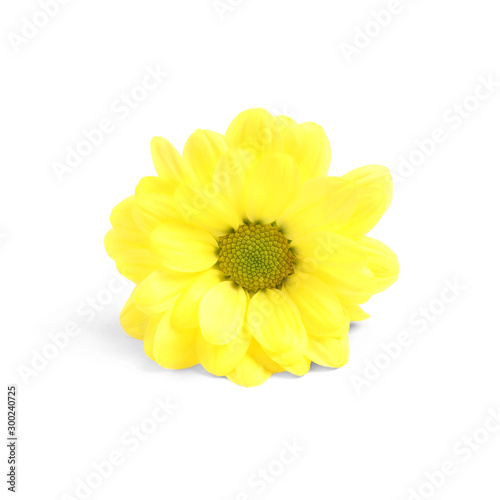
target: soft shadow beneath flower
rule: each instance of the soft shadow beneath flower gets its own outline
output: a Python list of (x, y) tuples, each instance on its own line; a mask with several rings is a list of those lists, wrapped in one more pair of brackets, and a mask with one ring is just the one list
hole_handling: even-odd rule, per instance
[(338, 370), (338, 368), (327, 367), (323, 366), (313, 363), (311, 363), (310, 370), (310, 372), (332, 372)]
[(358, 322), (350, 322), (349, 335), (359, 333), (362, 329), (363, 325)]

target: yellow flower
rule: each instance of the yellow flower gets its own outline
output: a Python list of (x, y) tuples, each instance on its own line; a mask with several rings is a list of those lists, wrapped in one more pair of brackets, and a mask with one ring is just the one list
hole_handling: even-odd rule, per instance
[(379, 241), (365, 236), (387, 209), (392, 199), (392, 179), (387, 168), (376, 165), (363, 166), (341, 177), (327, 177), (332, 152), (322, 127), (310, 122), (299, 124), (285, 116), (274, 117), (263, 109), (252, 109), (237, 115), (224, 135), (199, 129), (188, 138), (181, 156), (167, 140), (156, 136), (150, 145), (157, 176), (142, 177), (133, 195), (116, 206), (111, 215), (112, 228), (105, 237), (106, 249), (123, 275), (137, 284), (119, 316), (126, 333), (143, 341), (146, 354), (164, 368), (181, 369), (201, 363), (205, 370), (244, 386), (258, 386), (274, 373), (285, 371), (301, 376), (309, 370), (311, 361), (324, 366), (339, 367), (348, 361), (348, 333), (350, 321), (361, 321), (369, 316), (358, 306), (397, 280), (398, 262), (393, 252)]

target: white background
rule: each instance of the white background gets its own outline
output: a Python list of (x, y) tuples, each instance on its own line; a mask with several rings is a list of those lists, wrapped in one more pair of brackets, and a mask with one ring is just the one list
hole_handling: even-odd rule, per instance
[[(500, 432), (481, 430), (490, 412), (499, 412), (498, 253), (500, 86), (479, 102), (472, 98), (482, 78), (500, 82), (498, 6), (494, 0), (453, 1), (403, 0), (386, 27), (369, 24), (370, 41), (347, 61), (341, 43), (364, 42), (359, 32), (389, 1), (243, 0), (220, 17), (210, 0), (180, 1), (71, 0), (30, 39), (18, 46), (23, 27), (41, 9), (35, 0), (3, 1), (0, 14), (2, 32), (0, 230), (3, 384), (18, 384), (18, 499), (76, 498), (77, 480), (86, 481), (97, 463), (118, 450), (125, 458), (88, 498), (211, 500), (273, 499), (405, 500), (413, 488), (429, 498), (457, 500), (499, 498)], [(150, 137), (161, 134), (180, 148), (196, 127), (223, 132), (237, 112), (257, 106), (304, 121), (315, 121), (325, 128), (333, 149), (331, 176), (371, 163), (387, 165), (397, 176), (393, 206), (371, 234), (393, 248), (401, 261), (400, 281), (364, 307), (373, 317), (352, 327), (350, 363), (338, 370), (315, 367), (305, 376), (276, 375), (259, 388), (245, 389), (196, 369), (166, 371), (144, 356), (141, 343), (122, 332), (117, 316), (132, 287), (128, 285), (92, 317), (86, 301), (110, 296), (109, 285), (119, 286), (102, 243), (112, 207), (131, 193), (139, 179), (154, 172), (149, 152)], [(105, 117), (115, 126), (83, 161), (59, 181), (53, 169), (54, 162), (64, 162), (67, 146), (73, 147)], [(120, 437), (153, 414), (156, 398), (170, 398), (179, 408), (134, 451)], [(170, 75), (128, 114), (116, 111), (116, 100), (127, 94), (157, 65)], [(383, 346), (405, 331), (414, 340), (358, 391), (353, 383), (372, 362), (384, 363)], [(81, 332), (31, 377), (20, 374), (52, 341), (72, 321)], [(447, 137), (433, 149), (411, 172), (400, 164), (438, 127)], [(448, 460), (456, 469), (435, 492), (423, 483)], [(290, 465), (276, 464), (287, 440), (304, 448)], [(254, 474), (269, 467), (277, 474), (265, 489), (250, 485)], [(448, 279), (466, 287), (445, 304), (440, 299)], [(485, 442), (468, 455), (464, 434)], [(461, 120), (452, 106), (465, 102), (472, 111)], [(431, 305), (435, 313), (426, 321), (420, 313)]]

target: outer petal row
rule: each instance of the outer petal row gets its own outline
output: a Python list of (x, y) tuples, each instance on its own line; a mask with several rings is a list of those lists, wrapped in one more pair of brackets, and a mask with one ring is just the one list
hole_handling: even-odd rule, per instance
[[(122, 311), (122, 323), (127, 332), (137, 338), (143, 338), (146, 354), (166, 368), (186, 368), (199, 362), (210, 372), (218, 376), (226, 375), (232, 381), (245, 386), (259, 385), (275, 372), (286, 370), (300, 376), (309, 370), (310, 360), (326, 366), (340, 366), (346, 362), (348, 354), (346, 317), (339, 306), (332, 322), (324, 325), (322, 318), (327, 306), (326, 299), (319, 294), (310, 299), (304, 289), (300, 294), (289, 282), (287, 292), (276, 290), (267, 290), (255, 295), (250, 303), (247, 317), (248, 321), (244, 321), (248, 298), (245, 292), (226, 280), (214, 285), (219, 279), (211, 270), (199, 275), (198, 282), (203, 274), (207, 283), (213, 283), (201, 298), (199, 321), (201, 329), (195, 324), (186, 324), (181, 328), (173, 316), (181, 300), (176, 301), (180, 285), (172, 287), (160, 282), (168, 276), (155, 276), (138, 286)], [(161, 308), (151, 308), (151, 301), (144, 301), (144, 288), (149, 289), (155, 280), (158, 294), (166, 300)], [(234, 326), (229, 335), (219, 339), (220, 328), (228, 332), (226, 319), (230, 308), (230, 323)], [(315, 277), (310, 277), (310, 290), (319, 285)], [(309, 326), (311, 332), (306, 336), (303, 322)], [(212, 300), (222, 293), (225, 300)], [(186, 292), (192, 287), (192, 283), (184, 286)], [(319, 305), (312, 303), (318, 298), (323, 302)], [(290, 289), (294, 295), (293, 301), (289, 296)], [(143, 310), (156, 313), (150, 316)], [(288, 334), (286, 339), (281, 338), (283, 333)], [(328, 299), (335, 300), (334, 296), (328, 295)]]
[(239, 114), (229, 126), (225, 136), (232, 145), (250, 152), (257, 160), (261, 160), (266, 156), (281, 152), (288, 154), (293, 157), (299, 167), (301, 181), (327, 175), (331, 157), (331, 149), (326, 135), (321, 127), (311, 122), (304, 123), (297, 125), (295, 121), (288, 117), (282, 116), (274, 117), (264, 109), (257, 108), (248, 110)]
[(378, 293), (386, 289), (397, 280), (399, 272), (399, 264), (396, 256), (392, 250), (378, 240), (367, 237), (361, 237), (358, 241), (367, 254), (368, 258), (367, 265), (374, 275), (376, 279), (375, 293)]
[(306, 232), (323, 228), (334, 230), (345, 224), (353, 212), (357, 197), (356, 187), (353, 183), (337, 177), (325, 177), (306, 181), (302, 186), (295, 202), (289, 206), (278, 219), (278, 225), (290, 239), (294, 239), (298, 236)]
[(308, 122), (287, 128), (282, 134), (283, 152), (292, 156), (298, 163), (300, 170), (302, 181), (319, 177), (327, 176), (331, 160), (331, 148), (327, 137), (322, 127), (312, 122)]
[(217, 250), (218, 246), (217, 241), (212, 234), (205, 230), (196, 226), (189, 225), (179, 222), (173, 222), (159, 227), (151, 234), (151, 249), (158, 257), (164, 266), (177, 271), (184, 272), (195, 272), (207, 269), (216, 263), (218, 258)]
[(230, 343), (238, 336), (241, 331), (246, 314), (247, 308), (247, 294), (241, 287), (230, 281), (222, 281), (208, 290), (201, 300), (199, 308), (199, 320), (202, 334), (205, 340), (211, 344), (216, 345), (224, 345)]
[(262, 109), (251, 109), (241, 113), (232, 121), (227, 130), (225, 136), (228, 141), (234, 146), (249, 151), (258, 161), (266, 156), (273, 153), (277, 153), (282, 151), (280, 132), (275, 120), (270, 113)]
[(251, 298), (248, 310), (247, 322), (251, 334), (264, 349), (267, 355), (277, 363), (281, 365), (288, 365), (299, 361), (303, 354), (306, 343), (306, 332), (300, 318), (300, 314), (296, 306), (286, 293), (277, 289), (266, 289), (258, 292)]
[(356, 239), (363, 236), (375, 226), (390, 205), (392, 198), (392, 192), (393, 186), (390, 171), (385, 167), (377, 165), (369, 165), (354, 170), (343, 176), (343, 179), (355, 183), (357, 190), (357, 198), (355, 207), (348, 221), (341, 227), (337, 231), (338, 233), (351, 238)]
[[(163, 223), (176, 218), (175, 205), (187, 208), (182, 215), (190, 215), (188, 222), (202, 226), (215, 234), (222, 234), (227, 227), (233, 227), (242, 221), (234, 216), (246, 217), (253, 221), (275, 220), (296, 196), (300, 185), (303, 181), (327, 175), (331, 154), (327, 137), (322, 128), (310, 122), (297, 125), (292, 119), (285, 117), (274, 117), (264, 109), (251, 109), (239, 114), (229, 126), (225, 136), (206, 130), (198, 130), (189, 137), (185, 144), (182, 157), (169, 142), (159, 136), (152, 140), (151, 149), (154, 164), (159, 176), (158, 184), (163, 184), (163, 193), (154, 192), (142, 197), (134, 210), (134, 216), (141, 230), (150, 232)], [(175, 190), (175, 204), (171, 200)], [(202, 209), (196, 208), (194, 199)], [(236, 174), (233, 166), (238, 167)]]
[(297, 163), (291, 156), (281, 153), (275, 153), (266, 157), (249, 172), (244, 187), (244, 200), (246, 216), (253, 222), (269, 223), (275, 221), (280, 215), (295, 199), (300, 189), (300, 174)]

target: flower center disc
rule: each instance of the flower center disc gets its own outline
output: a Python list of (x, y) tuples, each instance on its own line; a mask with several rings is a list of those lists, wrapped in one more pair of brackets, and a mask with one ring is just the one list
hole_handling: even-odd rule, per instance
[(255, 291), (266, 288), (275, 288), (280, 285), (284, 278), (293, 272), (294, 256), (290, 249), (288, 240), (278, 229), (275, 224), (259, 224), (249, 223), (241, 225), (236, 231), (219, 238), (219, 268), (225, 275), (244, 288), (250, 291)]

